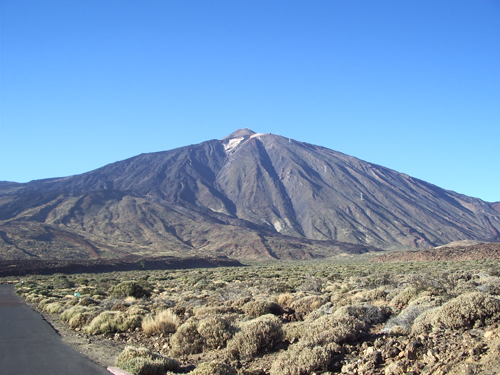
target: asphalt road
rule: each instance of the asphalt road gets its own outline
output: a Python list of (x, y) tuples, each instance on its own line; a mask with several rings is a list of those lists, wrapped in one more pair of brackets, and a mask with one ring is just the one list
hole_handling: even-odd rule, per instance
[(111, 375), (108, 371), (95, 363), (65, 343), (54, 329), (44, 320), (42, 316), (27, 306), (22, 299), (15, 294), (13, 285), (0, 285), (0, 375)]

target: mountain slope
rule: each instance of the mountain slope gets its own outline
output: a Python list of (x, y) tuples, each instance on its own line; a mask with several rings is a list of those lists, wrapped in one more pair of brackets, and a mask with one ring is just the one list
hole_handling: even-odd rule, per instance
[(500, 241), (500, 213), (494, 204), (449, 191), (397, 172), (335, 151), (270, 134), (257, 134), (248, 129), (241, 129), (221, 140), (213, 140), (164, 152), (144, 154), (79, 175), (62, 178), (33, 181), (26, 184), (0, 182), (0, 246), (2, 257), (51, 257), (56, 248), (59, 256), (63, 256), (65, 247), (74, 257), (99, 256), (108, 257), (137, 252), (149, 254), (219, 254), (254, 259), (297, 258), (326, 256), (343, 251), (362, 252), (377, 247), (383, 248), (408, 247), (426, 248), (458, 240)]

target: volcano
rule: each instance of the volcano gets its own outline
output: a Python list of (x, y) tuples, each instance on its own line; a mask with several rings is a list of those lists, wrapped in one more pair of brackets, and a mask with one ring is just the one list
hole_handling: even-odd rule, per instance
[(343, 253), (360, 253), (385, 249), (410, 248), (428, 248), (459, 240), (500, 241), (500, 214), (498, 205), (441, 188), (429, 183), (330, 149), (267, 133), (256, 133), (249, 129), (239, 129), (227, 137), (162, 152), (142, 154), (80, 175), (32, 181), (28, 183), (0, 182), (0, 258), (5, 259), (57, 259), (119, 257), (134, 254), (153, 256), (225, 256), (253, 260), (321, 258)]

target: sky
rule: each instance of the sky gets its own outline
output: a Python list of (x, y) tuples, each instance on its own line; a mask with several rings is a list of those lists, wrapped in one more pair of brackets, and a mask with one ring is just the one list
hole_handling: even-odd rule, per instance
[(0, 17), (0, 180), (21, 182), (83, 173), (143, 153), (162, 151), (224, 137), (240, 128), (249, 128), (257, 132), (277, 134), (336, 150), (426, 181), (444, 188), (491, 202), (500, 200), (500, 0), (376, 0), (313, 0), (309, 1), (239, 0), (134, 0), (91, 0), (79, 1), (1, 0)]

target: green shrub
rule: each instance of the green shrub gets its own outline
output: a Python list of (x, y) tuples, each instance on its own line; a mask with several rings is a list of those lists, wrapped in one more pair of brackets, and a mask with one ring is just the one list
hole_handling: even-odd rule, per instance
[(201, 353), (203, 349), (203, 338), (198, 331), (198, 324), (197, 320), (190, 318), (185, 323), (178, 327), (177, 331), (171, 336), (170, 341), (171, 348), (170, 353), (175, 357), (183, 356), (192, 354)]
[(90, 323), (99, 313), (97, 309), (90, 309), (88, 310), (75, 312), (69, 319), (68, 321), (68, 325), (69, 327), (74, 329), (79, 328), (81, 328)]
[(494, 322), (500, 321), (500, 301), (498, 298), (478, 292), (474, 292), (458, 296), (439, 307), (427, 310), (418, 317), (414, 322), (412, 329), (412, 333), (416, 334), (427, 333), (433, 330), (446, 329), (472, 328), (476, 326), (488, 325)]
[(134, 329), (141, 326), (142, 317), (138, 315), (130, 315), (120, 312), (104, 311), (94, 318), (89, 325), (84, 327), (84, 331), (89, 334), (97, 334), (121, 332)]
[(50, 298), (45, 298), (41, 300), (38, 304), (38, 306), (43, 312), (46, 305), (52, 303), (57, 302), (57, 299), (53, 297), (48, 297)]
[(68, 277), (64, 275), (58, 275), (53, 278), (52, 283), (53, 287), (59, 289), (66, 289), (70, 288), (74, 286), (74, 283), (66, 278)]
[(151, 294), (149, 290), (145, 289), (142, 285), (137, 282), (133, 281), (125, 281), (111, 287), (108, 291), (108, 294), (112, 297), (119, 298), (132, 297), (136, 298), (149, 297)]
[(237, 375), (237, 371), (232, 367), (226, 364), (220, 362), (214, 361), (206, 362), (199, 365), (192, 371), (188, 374), (193, 375)]
[(231, 339), (234, 333), (234, 329), (231, 325), (228, 320), (220, 316), (212, 316), (201, 320), (198, 324), (197, 329), (199, 333), (203, 339), (203, 347), (209, 350), (222, 348), (225, 347), (228, 340)]
[(149, 310), (146, 306), (139, 304), (136, 304), (129, 306), (126, 311), (126, 314), (131, 315), (141, 315), (143, 316), (149, 313), (150, 312)]
[(439, 308), (431, 308), (425, 311), (418, 316), (414, 321), (412, 328), (412, 334), (417, 335), (424, 333), (428, 333), (432, 331), (432, 320), (434, 319), (436, 312)]
[(264, 315), (268, 314), (279, 315), (283, 314), (283, 308), (278, 304), (274, 302), (264, 301), (251, 301), (247, 303), (242, 307), (244, 313), (254, 318)]
[(292, 343), (297, 341), (302, 337), (303, 333), (306, 328), (306, 323), (302, 322), (292, 322), (285, 324), (282, 328), (284, 337), (284, 341), (285, 340)]
[(392, 299), (391, 304), (392, 305), (399, 309), (403, 309), (404, 308), (408, 305), (411, 300), (417, 298), (419, 292), (416, 287), (412, 286), (405, 288), (404, 290), (399, 293)]
[(72, 307), (63, 311), (60, 316), (59, 319), (64, 322), (68, 322), (72, 317), (79, 313), (81, 313), (87, 311), (87, 309), (85, 307), (81, 306), (72, 306)]
[(283, 333), (280, 319), (270, 314), (258, 317), (242, 324), (239, 331), (228, 343), (228, 351), (231, 356), (237, 359), (249, 360), (261, 353), (271, 351), (277, 344), (283, 340)]
[(180, 371), (180, 363), (174, 359), (155, 354), (145, 348), (126, 347), (116, 359), (116, 366), (135, 375), (162, 375), (167, 371), (171, 371), (176, 372)]
[(452, 329), (467, 328), (471, 328), (476, 325), (490, 324), (500, 319), (500, 299), (478, 292), (473, 293), (465, 294), (449, 301), (440, 307), (436, 313), (435, 317), (432, 322), (433, 327), (438, 328), (448, 328)]
[(82, 277), (78, 277), (74, 280), (74, 284), (76, 285), (87, 286), (89, 283), (89, 279), (86, 278), (81, 276)]
[(300, 342), (306, 343), (310, 346), (323, 346), (332, 343), (340, 344), (347, 341), (352, 341), (358, 338), (367, 328), (367, 324), (353, 316), (347, 315), (341, 315), (329, 314), (321, 317), (316, 320), (309, 322), (303, 332)]
[(60, 302), (53, 302), (45, 304), (41, 311), (43, 311), (50, 314), (56, 314), (60, 312), (63, 308), (63, 307)]

